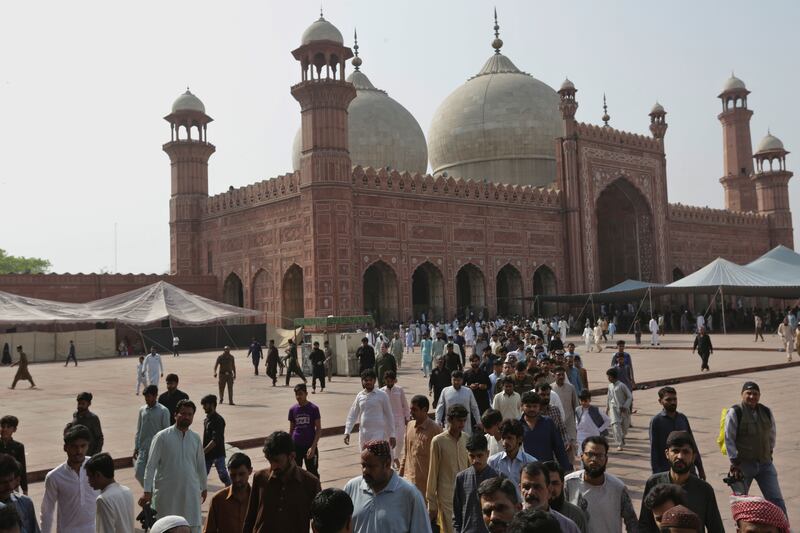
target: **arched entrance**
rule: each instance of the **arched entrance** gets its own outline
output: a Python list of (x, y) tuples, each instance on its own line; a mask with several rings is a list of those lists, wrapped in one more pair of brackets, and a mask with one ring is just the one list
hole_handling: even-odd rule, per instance
[[(533, 281), (533, 288), (534, 296), (550, 295), (557, 294), (557, 286), (556, 277), (552, 270), (547, 265), (542, 265), (534, 272)], [(537, 317), (549, 317), (555, 314), (557, 310), (557, 305), (552, 302), (545, 302), (537, 301), (533, 313)]]
[(252, 286), (252, 308), (261, 311), (265, 314), (271, 310), (270, 306), (271, 306), (273, 296), (272, 292), (272, 288), (268, 273), (264, 269), (260, 269), (254, 276)]
[(304, 317), (304, 297), (303, 270), (297, 264), (293, 264), (284, 274), (281, 286), (281, 321), (284, 328), (294, 328), (293, 319)]
[(412, 311), (415, 319), (420, 318), (424, 312), (427, 320), (442, 320), (444, 317), (444, 289), (443, 276), (440, 270), (431, 263), (426, 261), (417, 267), (412, 274)]
[(675, 268), (674, 268), (672, 273), (673, 277), (673, 282), (681, 279), (685, 277), (685, 276), (681, 269), (677, 267)]
[(597, 202), (597, 245), (599, 261), (599, 275), (600, 289), (605, 289), (628, 279), (655, 282), (653, 227), (653, 222), (647, 199), (630, 182), (623, 178), (619, 178), (608, 186), (600, 195)]
[(520, 272), (510, 264), (506, 264), (497, 274), (496, 283), (496, 300), (497, 314), (506, 317), (517, 315), (522, 316), (522, 303), (523, 289), (522, 278)]
[(243, 285), (241, 279), (235, 273), (231, 273), (225, 280), (223, 288), (223, 301), (228, 304), (240, 307), (243, 307), (244, 303), (243, 298)]
[(456, 277), (456, 315), (460, 317), (468, 317), (471, 313), (477, 318), (482, 312), (485, 317), (485, 311), (486, 307), (485, 288), (485, 283), (484, 276), (480, 269), (473, 264), (468, 263), (459, 270)]
[(363, 276), (363, 313), (372, 315), (377, 325), (388, 325), (399, 320), (399, 302), (397, 277), (393, 269), (386, 262), (378, 261), (367, 268)]

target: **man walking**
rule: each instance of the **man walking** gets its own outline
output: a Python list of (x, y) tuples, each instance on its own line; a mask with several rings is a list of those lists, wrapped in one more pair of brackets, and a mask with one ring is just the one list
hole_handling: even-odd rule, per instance
[(274, 340), (270, 340), (267, 352), (266, 363), (266, 373), (268, 377), (272, 379), (272, 387), (276, 386), (278, 373), (278, 367), (280, 363), (280, 358), (278, 350), (275, 345)]
[(325, 368), (326, 378), (328, 382), (332, 382), (332, 378), (334, 362), (334, 354), (330, 346), (329, 341), (325, 340), (323, 345), (323, 349), (325, 357), (324, 364)]
[(651, 318), (648, 323), (648, 328), (651, 333), (651, 341), (650, 346), (656, 346), (660, 345), (659, 334), (659, 328), (658, 323), (655, 316), (651, 316)]
[(434, 408), (437, 407), (439, 399), (444, 388), (451, 384), (451, 372), (445, 367), (443, 357), (438, 357), (436, 360), (436, 366), (430, 373), (428, 384), (429, 393), (433, 398), (433, 404)]
[(254, 367), (254, 374), (259, 376), (258, 368), (263, 355), (262, 347), (260, 343), (253, 337), (248, 349), (248, 356), (250, 356)]
[(710, 336), (706, 333), (706, 328), (702, 326), (694, 340), (692, 355), (696, 350), (701, 359), (701, 372), (706, 371), (710, 371), (709, 364), (708, 365), (710, 356), (713, 352), (713, 348)]
[(453, 496), (455, 488), (455, 481), (457, 473), (467, 468), (469, 461), (468, 453), (466, 448), (467, 436), (464, 430), (469, 418), (469, 414), (466, 408), (460, 404), (452, 404), (447, 411), (447, 430), (434, 437), (431, 446), (431, 453), (426, 495), (431, 522), (436, 521), (445, 533), (453, 533)]
[(207, 476), (212, 466), (216, 468), (219, 477), (225, 486), (230, 486), (231, 480), (225, 465), (225, 440), (224, 433), (226, 424), (224, 418), (216, 412), (217, 404), (217, 398), (214, 394), (204, 396), (201, 400), (201, 405), (206, 415), (203, 424), (203, 449)]
[(136, 480), (143, 486), (145, 470), (153, 437), (162, 430), (171, 426), (169, 409), (157, 401), (158, 389), (155, 385), (149, 385), (144, 390), (145, 405), (139, 409), (133, 454)]
[(525, 452), (541, 461), (557, 460), (565, 471), (572, 471), (573, 467), (568, 458), (565, 445), (560, 432), (554, 421), (549, 416), (541, 416), (542, 404), (541, 396), (535, 392), (531, 391), (524, 394), (521, 399), (523, 414), (521, 420), (524, 431), (523, 444)]
[(212, 496), (207, 518), (203, 533), (224, 533), (233, 532), (240, 533), (243, 527), (251, 492), (249, 478), (253, 471), (250, 458), (245, 453), (237, 452), (230, 457), (227, 467), (231, 480), (231, 485), (220, 490)]
[(399, 333), (395, 332), (391, 341), (390, 342), (389, 351), (393, 356), (395, 360), (398, 368), (402, 366), (402, 360), (404, 352), (403, 340), (400, 337)]
[(581, 533), (587, 533), (586, 515), (579, 506), (567, 501), (564, 492), (564, 486), (565, 474), (563, 470), (556, 461), (547, 461), (542, 464), (549, 477), (548, 491), (549, 493), (549, 507), (566, 517), (575, 523)]
[(12, 437), (17, 430), (19, 423), (19, 419), (13, 415), (4, 415), (0, 420), (0, 455), (8, 455), (16, 459), (19, 464), (19, 486), (22, 490), (23, 494), (27, 495), (28, 491), (26, 456), (25, 445)]
[(89, 457), (103, 450), (104, 438), (99, 417), (89, 410), (94, 396), (88, 392), (83, 392), (77, 395), (77, 408), (73, 415), (72, 425), (81, 425), (87, 428), (91, 436), (90, 443), (87, 453)]
[(375, 388), (376, 377), (372, 368), (361, 373), (361, 382), (363, 390), (358, 393), (350, 409), (346, 420), (344, 442), (348, 446), (350, 442), (350, 435), (357, 421), (359, 425), (359, 449), (363, 449), (364, 444), (371, 440), (389, 441), (392, 448), (396, 447), (394, 420), (390, 402), (385, 392)]
[(116, 482), (113, 458), (108, 453), (100, 453), (89, 458), (85, 464), (85, 468), (89, 485), (95, 490), (100, 492), (96, 500), (96, 533), (134, 533), (134, 500), (133, 495), (129, 488)]
[(566, 370), (562, 367), (557, 367), (554, 372), (556, 380), (552, 388), (556, 393), (561, 401), (565, 416), (563, 421), (566, 429), (567, 441), (569, 446), (567, 453), (570, 463), (574, 463), (577, 451), (577, 430), (575, 412), (581, 406), (575, 388), (566, 380)]
[(717, 504), (713, 487), (706, 482), (693, 475), (691, 471), (695, 463), (696, 453), (696, 447), (692, 435), (687, 431), (673, 431), (667, 438), (665, 450), (662, 452), (670, 465), (667, 471), (654, 474), (647, 480), (642, 498), (643, 502), (639, 517), (639, 531), (647, 533), (658, 533), (659, 531), (654, 519), (653, 511), (644, 504), (650, 491), (656, 486), (664, 484), (674, 484), (680, 486), (687, 494), (687, 507), (697, 515), (708, 533), (724, 533), (724, 528)]
[(214, 368), (214, 378), (218, 377), (219, 397), (220, 404), (224, 404), (224, 391), (227, 386), (229, 401), (229, 405), (235, 405), (233, 401), (233, 385), (236, 378), (236, 374), (235, 361), (233, 356), (230, 352), (230, 348), (225, 346), (222, 354), (217, 357)]
[(325, 370), (325, 353), (320, 349), (319, 342), (315, 341), (311, 352), (309, 358), (312, 368), (312, 394), (316, 394), (316, 388), (317, 380), (320, 381), (321, 392), (324, 392), (325, 386), (326, 371)]
[(375, 351), (373, 347), (369, 345), (369, 339), (365, 336), (361, 341), (361, 345), (357, 350), (355, 355), (359, 362), (359, 375), (368, 369), (374, 369), (375, 363)]
[(293, 373), (302, 379), (303, 383), (307, 382), (299, 363), (297, 346), (291, 337), (288, 341), (288, 347), (286, 351), (286, 367), (285, 386), (289, 387), (290, 378)]
[(28, 369), (28, 364), (29, 364), (27, 356), (23, 351), (23, 347), (20, 345), (16, 347), (19, 355), (19, 360), (9, 366), (13, 367), (18, 366), (17, 371), (11, 385), (10, 389), (15, 389), (17, 383), (22, 380), (29, 381), (31, 384), (30, 389), (35, 388), (35, 384), (31, 375)]
[(318, 442), (321, 436), (321, 418), (319, 408), (313, 403), (308, 401), (306, 384), (301, 383), (294, 386), (294, 392), (297, 403), (289, 409), (288, 418), (290, 425), (290, 434), (295, 447), (295, 458), (298, 467), (302, 467), (304, 462), (308, 472), (319, 478), (318, 466), (319, 460)]
[(508, 376), (498, 379), (498, 384), (503, 390), (495, 395), (492, 404), (492, 408), (499, 411), (502, 415), (503, 420), (510, 419), (517, 420), (521, 415), (521, 397), (519, 393), (514, 390), (514, 381), (512, 377)]
[(471, 466), (456, 475), (453, 499), (454, 531), (458, 533), (487, 533), (482, 517), (482, 513), (477, 489), (481, 482), (499, 475), (494, 469), (487, 464), (489, 454), (488, 449), (488, 442), (484, 434), (475, 434), (467, 440), (466, 446)]
[(471, 390), (463, 386), (464, 377), (462, 372), (458, 370), (451, 374), (451, 379), (452, 385), (443, 389), (436, 410), (436, 420), (443, 428), (445, 425), (445, 415), (451, 406), (456, 405), (461, 405), (468, 411), (468, 417), (467, 424), (464, 430), (467, 435), (471, 435), (473, 426), (480, 426), (480, 414), (476, 400)]
[(632, 395), (630, 391), (624, 384), (618, 380), (618, 368), (610, 368), (606, 373), (609, 382), (607, 396), (607, 409), (611, 422), (611, 427), (617, 446), (617, 451), (622, 451), (625, 444), (625, 437), (630, 426)]
[(420, 342), (420, 347), (422, 362), (422, 370), (424, 378), (427, 378), (432, 369), (432, 350), (433, 342), (426, 333)]
[[(15, 510), (18, 516), (20, 529), (16, 531), (23, 533), (39, 533), (39, 527), (33, 502), (27, 495), (16, 494), (15, 489), (20, 480), (22, 469), (19, 461), (10, 455), (0, 454), (0, 509), (7, 507)], [(2, 531), (2, 526), (0, 526), (0, 531)]]
[(160, 377), (164, 376), (163, 364), (160, 356), (157, 352), (155, 346), (151, 346), (151, 352), (145, 358), (143, 362), (143, 372), (146, 377), (146, 381), (147, 385), (153, 385), (158, 386)]
[(173, 357), (179, 357), (179, 348), (180, 340), (178, 336), (174, 335), (172, 339), (172, 347)]
[(387, 371), (397, 372), (397, 363), (393, 354), (389, 352), (387, 344), (381, 344), (380, 351), (376, 359), (375, 366), (375, 372), (379, 388), (384, 386), (384, 376)]
[(400, 459), (403, 455), (405, 441), (404, 436), (406, 432), (406, 425), (409, 419), (409, 408), (404, 390), (401, 386), (397, 385), (397, 379), (396, 372), (387, 369), (384, 376), (385, 385), (381, 389), (389, 398), (394, 418), (395, 434), (397, 444), (393, 449), (393, 466), (398, 469), (400, 468)]
[(49, 533), (53, 531), (54, 514), (58, 515), (55, 531), (74, 533), (95, 533), (96, 500), (98, 492), (89, 487), (85, 464), (90, 459), (86, 455), (91, 440), (91, 436), (88, 429), (80, 425), (73, 425), (64, 432), (64, 449), (68, 460), (51, 471), (45, 476), (45, 489), (41, 504), (41, 533)]
[(188, 394), (178, 389), (179, 379), (178, 375), (170, 372), (166, 377), (167, 390), (158, 397), (158, 402), (166, 407), (170, 415), (170, 425), (175, 424), (175, 419), (176, 407), (181, 400), (189, 400)]
[(487, 373), (480, 368), (480, 358), (476, 353), (469, 356), (470, 367), (464, 373), (464, 385), (471, 390), (477, 404), (479, 413), (483, 413), (490, 408), (490, 392), (491, 382)]
[[(663, 410), (652, 418), (649, 426), (650, 448), (651, 470), (653, 474), (667, 471), (670, 467), (669, 461), (665, 455), (664, 451), (667, 447), (667, 438), (673, 431), (685, 431), (692, 435), (692, 431), (688, 419), (684, 414), (677, 411), (677, 392), (672, 386), (666, 386), (658, 390), (658, 401)], [(706, 479), (701, 457), (699, 451), (695, 449), (694, 462), (691, 466), (697, 468), (698, 475), (702, 480)]]
[(519, 419), (506, 419), (500, 425), (499, 431), (501, 435), (503, 450), (489, 457), (488, 464), (496, 471), (513, 482), (518, 498), (521, 498), (521, 490), (519, 486), (522, 468), (527, 464), (536, 461), (535, 457), (525, 452), (523, 448), (524, 428)]
[(765, 498), (782, 509), (786, 514), (786, 507), (778, 481), (778, 474), (772, 461), (776, 438), (776, 424), (772, 411), (760, 402), (760, 389), (757, 383), (749, 381), (743, 384), (741, 395), (742, 401), (728, 410), (724, 423), (725, 447), (731, 464), (729, 476), (737, 480), (731, 487), (735, 494), (748, 494), (751, 483), (755, 480)]
[(424, 498), (426, 493), (430, 459), (430, 451), (432, 439), (442, 431), (441, 427), (428, 417), (429, 405), (428, 398), (422, 395), (416, 395), (411, 398), (410, 413), (413, 421), (406, 426), (402, 459), (398, 473), (418, 488)]
[(779, 326), (777, 331), (780, 338), (787, 357), (787, 361), (791, 361), (792, 355), (792, 346), (794, 337), (792, 327), (791, 328), (789, 317), (785, 317)]
[(549, 487), (550, 481), (549, 472), (542, 462), (536, 461), (526, 465), (522, 470), (519, 484), (521, 491), (523, 510), (542, 511), (549, 513), (558, 522), (561, 533), (580, 533), (577, 523), (550, 507), (550, 494)]
[(71, 339), (69, 342), (68, 353), (64, 367), (67, 367), (70, 360), (72, 360), (77, 368), (78, 364), (76, 356), (76, 352), (74, 343)]
[(207, 473), (202, 443), (199, 435), (189, 429), (193, 421), (196, 410), (195, 404), (189, 400), (182, 400), (176, 405), (174, 425), (157, 433), (153, 439), (145, 472), (144, 494), (138, 503), (143, 506), (151, 503), (159, 519), (173, 514), (185, 518), (194, 533), (199, 532), (202, 524), (201, 504), (205, 501), (207, 493)]

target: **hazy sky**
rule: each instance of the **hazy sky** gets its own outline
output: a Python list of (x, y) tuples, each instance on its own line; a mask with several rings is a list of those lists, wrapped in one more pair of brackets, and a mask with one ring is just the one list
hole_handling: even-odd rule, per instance
[[(162, 118), (188, 84), (214, 119), (207, 134), (218, 150), (210, 162), (210, 194), (291, 171), (291, 143), (301, 117), (288, 88), (299, 80), (300, 68), (289, 52), (298, 46), (301, 33), (318, 17), (319, 2), (169, 0), (129, 2), (55, 1), (7, 3), (0, 23), (0, 246), (12, 254), (49, 258), (56, 272), (114, 271), (114, 224), (118, 224), (118, 272), (167, 272), (169, 265), (169, 162), (160, 145), (169, 140), (169, 126)], [(670, 201), (723, 208), (721, 127), (716, 117), (722, 106), (716, 97), (732, 69), (750, 88), (749, 107), (755, 112), (751, 124), (754, 147), (769, 128), (787, 145), (789, 169), (799, 169), (800, 139), (797, 92), (800, 81), (796, 32), (800, 16), (799, 2), (691, 1), (584, 1), (558, 2), (497, 0), (504, 51), (518, 67), (557, 89), (566, 75), (578, 86), (578, 120), (600, 123), (603, 92), (607, 93), (612, 127), (648, 134), (648, 112), (657, 98), (666, 108), (669, 126), (666, 143)], [(341, 30), (350, 46), (354, 26), (358, 31), (364, 73), (413, 113), (427, 135), (434, 110), (448, 94), (477, 72), (491, 53), (493, 3), (474, 0), (398, 1), (324, 0), (325, 17)], [(800, 228), (800, 202), (794, 202), (794, 228)], [(790, 186), (794, 198), (800, 190), (796, 176)]]

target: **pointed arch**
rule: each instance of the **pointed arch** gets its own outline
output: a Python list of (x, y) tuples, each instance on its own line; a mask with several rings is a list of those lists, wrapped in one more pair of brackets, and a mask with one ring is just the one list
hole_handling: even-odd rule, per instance
[(271, 277), (266, 270), (262, 268), (257, 271), (253, 278), (252, 285), (252, 308), (267, 313), (272, 311), (273, 289)]
[(429, 261), (425, 261), (416, 268), (412, 275), (412, 310), (414, 318), (420, 318), (424, 313), (427, 320), (442, 320), (444, 317), (444, 284), (442, 271)]
[[(533, 290), (534, 296), (550, 295), (557, 294), (557, 279), (552, 269), (545, 265), (540, 265), (533, 274)], [(556, 304), (549, 302), (538, 302), (537, 307), (534, 311), (540, 316), (547, 317), (555, 314), (557, 308)]]
[(486, 317), (486, 297), (485, 280), (482, 270), (472, 263), (468, 263), (460, 268), (456, 276), (456, 315), (467, 317), (471, 315), (478, 316), (482, 313)]
[(225, 279), (223, 287), (223, 302), (232, 305), (240, 307), (244, 307), (244, 294), (242, 281), (236, 273), (232, 272)]
[(294, 262), (286, 271), (283, 276), (281, 286), (281, 321), (284, 327), (289, 328), (294, 328), (293, 319), (304, 317), (304, 284), (303, 269)]
[(508, 262), (504, 267), (499, 270), (496, 277), (496, 304), (497, 314), (505, 317), (516, 316), (521, 316), (523, 313), (522, 306), (523, 288), (522, 277), (518, 269)]
[(363, 309), (366, 314), (371, 314), (377, 325), (388, 325), (399, 321), (399, 295), (397, 275), (393, 269), (385, 261), (379, 260), (370, 265), (363, 273), (362, 280)]

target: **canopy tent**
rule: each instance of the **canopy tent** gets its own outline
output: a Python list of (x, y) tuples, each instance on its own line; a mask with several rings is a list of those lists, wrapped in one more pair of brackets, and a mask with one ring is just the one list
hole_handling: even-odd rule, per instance
[(662, 288), (662, 284), (646, 282), (638, 280), (628, 279), (604, 290), (599, 292), (555, 295), (539, 295), (523, 298), (525, 300), (536, 300), (544, 302), (555, 302), (582, 303), (590, 300), (595, 303), (605, 303), (624, 302), (639, 299), (646, 295), (651, 288)]
[(69, 323), (90, 322), (110, 322), (114, 321), (139, 326), (166, 319), (185, 324), (193, 325), (210, 323), (234, 318), (261, 316), (261, 312), (217, 302), (189, 292), (163, 281), (111, 297), (82, 304), (56, 302), (25, 297), (8, 293), (0, 292), (0, 323), (13, 324)]

